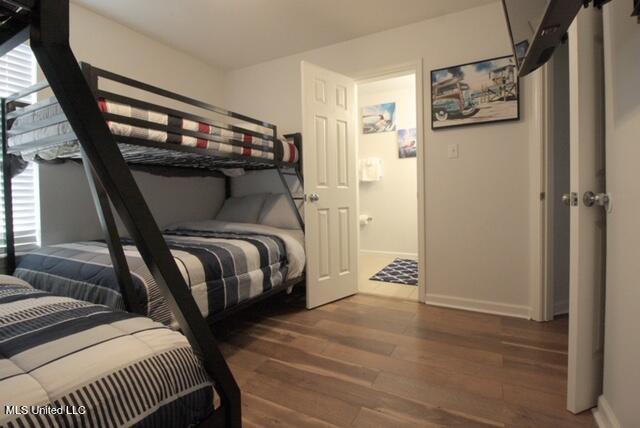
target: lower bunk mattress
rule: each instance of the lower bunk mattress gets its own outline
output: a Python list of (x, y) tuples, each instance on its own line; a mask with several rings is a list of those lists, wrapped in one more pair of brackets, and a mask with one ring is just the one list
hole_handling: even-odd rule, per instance
[[(174, 258), (203, 316), (214, 315), (283, 284), (287, 279), (301, 277), (304, 268), (305, 258), (301, 232), (285, 230), (256, 224), (233, 223), (211, 220), (209, 221), (184, 223), (172, 227), (165, 231), (164, 236)], [(30, 283), (33, 287), (60, 295), (104, 305), (119, 310), (124, 310), (125, 306), (120, 286), (113, 268), (106, 242), (90, 241), (55, 245), (41, 248), (20, 258), (14, 275)], [(158, 287), (133, 243), (124, 238), (123, 246), (133, 282), (136, 296), (145, 315), (158, 322), (176, 327), (176, 323)]]
[(150, 319), (123, 312), (117, 312), (103, 306), (57, 296), (35, 289), (19, 279), (2, 275), (0, 279), (0, 401), (3, 406), (0, 412), (0, 426), (9, 428), (28, 427), (115, 427), (126, 426), (155, 427), (196, 426), (213, 414), (215, 400), (213, 384), (184, 336)]

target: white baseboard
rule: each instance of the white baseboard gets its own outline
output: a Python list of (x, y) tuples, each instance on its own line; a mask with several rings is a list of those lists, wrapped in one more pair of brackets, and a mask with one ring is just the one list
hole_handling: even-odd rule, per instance
[(360, 250), (360, 254), (363, 255), (384, 256), (387, 257), (395, 257), (411, 259), (418, 259), (418, 253), (392, 252), (381, 251), (371, 250)]
[(515, 317), (519, 318), (530, 319), (530, 308), (526, 306), (514, 305), (495, 302), (449, 296), (429, 293), (427, 291), (425, 303), (436, 306), (473, 311), (478, 312), (499, 315)]
[(558, 301), (554, 302), (554, 315), (558, 315), (567, 314), (569, 313), (569, 301), (567, 298), (566, 300)]
[(599, 428), (621, 428), (621, 425), (617, 419), (611, 407), (605, 397), (601, 395), (598, 400), (598, 406), (592, 410), (594, 418)]

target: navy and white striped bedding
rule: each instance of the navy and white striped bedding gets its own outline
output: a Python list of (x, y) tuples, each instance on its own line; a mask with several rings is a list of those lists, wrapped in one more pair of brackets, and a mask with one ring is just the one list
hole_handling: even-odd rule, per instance
[(212, 383), (183, 335), (149, 319), (124, 312), (116, 312), (106, 307), (50, 294), (36, 289), (16, 278), (0, 276), (0, 418), (0, 426), (9, 428), (26, 427), (114, 427), (119, 426), (168, 427), (197, 425), (214, 411), (214, 392)]
[[(287, 252), (292, 242), (285, 244), (287, 237), (248, 231), (232, 230), (176, 228), (165, 234), (165, 239), (203, 315), (216, 314), (243, 301), (261, 294), (283, 283), (287, 276), (289, 266)], [(57, 294), (106, 305), (115, 309), (124, 310), (124, 304), (119, 285), (112, 266), (106, 244), (102, 242), (78, 242), (45, 247), (21, 257), (14, 274), (38, 288)], [(151, 319), (168, 325), (175, 324), (165, 300), (136, 248), (131, 241), (123, 240), (125, 253), (140, 305)]]
[[(175, 129), (193, 131), (209, 136), (207, 139), (156, 130), (149, 128), (133, 126), (115, 121), (107, 121), (109, 128), (115, 136), (131, 137), (168, 144), (169, 151), (172, 145), (180, 145), (210, 150), (212, 155), (223, 153), (295, 163), (299, 161), (299, 152), (292, 139), (281, 137), (274, 140), (253, 136), (252, 134), (229, 130), (203, 123), (101, 99), (98, 104), (103, 112), (110, 113), (126, 118), (134, 118), (157, 124), (170, 126)], [(8, 145), (13, 148), (21, 148), (21, 154), (25, 159), (32, 160), (36, 154), (42, 159), (49, 160), (60, 158), (76, 158), (80, 156), (79, 146), (74, 132), (55, 97), (38, 102), (42, 107), (18, 117), (13, 123), (9, 132)], [(134, 156), (136, 150), (125, 145), (123, 155)], [(244, 147), (236, 144), (243, 142), (253, 147)], [(37, 143), (38, 148), (29, 148)], [(137, 151), (144, 150), (138, 146)]]

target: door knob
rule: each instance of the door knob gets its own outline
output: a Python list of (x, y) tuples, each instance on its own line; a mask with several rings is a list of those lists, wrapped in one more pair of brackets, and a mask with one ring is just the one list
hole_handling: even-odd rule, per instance
[(597, 205), (602, 206), (606, 208), (608, 206), (610, 199), (608, 194), (602, 193), (595, 193), (591, 191), (586, 191), (583, 196), (583, 202), (585, 206), (590, 207)]
[(311, 193), (309, 196), (309, 201), (312, 202), (316, 202), (320, 199), (318, 194), (314, 193)]

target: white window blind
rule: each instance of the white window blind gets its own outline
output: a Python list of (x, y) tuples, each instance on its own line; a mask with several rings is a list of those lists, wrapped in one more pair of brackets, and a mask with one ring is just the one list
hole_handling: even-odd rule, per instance
[[(14, 228), (15, 243), (17, 252), (28, 251), (38, 246), (40, 242), (39, 202), (38, 189), (38, 166), (31, 162), (25, 171), (13, 178), (12, 182), (13, 200)], [(0, 57), (0, 96), (4, 97), (35, 84), (36, 78), (36, 61), (29, 46), (25, 44), (17, 47), (2, 57)], [(6, 254), (6, 244), (4, 210), (4, 197), (1, 192), (4, 187), (0, 187), (0, 216), (2, 220), (0, 224), (0, 254)], [(30, 103), (36, 102), (35, 94), (19, 101)], [(0, 174), (0, 185), (2, 185), (2, 174)]]

